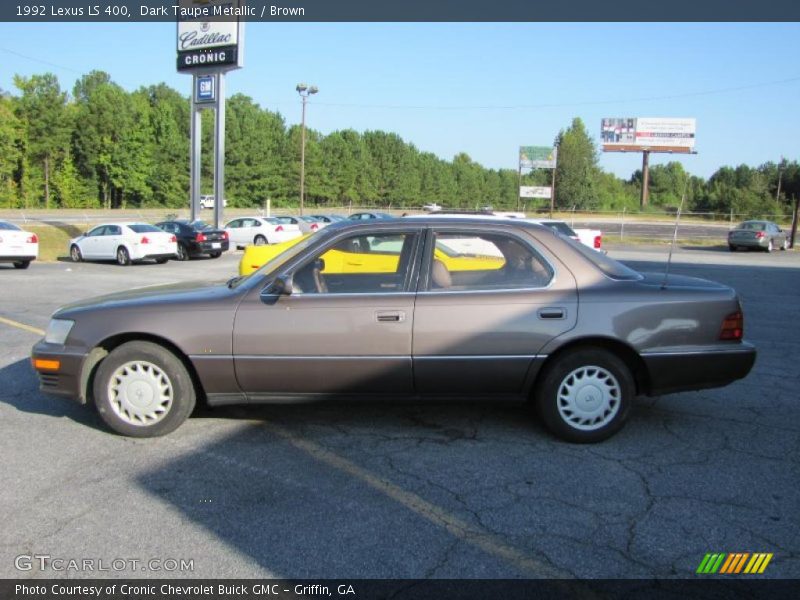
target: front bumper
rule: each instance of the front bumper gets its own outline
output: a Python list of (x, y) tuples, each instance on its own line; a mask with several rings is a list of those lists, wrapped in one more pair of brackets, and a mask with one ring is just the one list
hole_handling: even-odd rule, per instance
[(59, 365), (58, 369), (35, 369), (39, 378), (40, 386), (40, 391), (50, 394), (67, 397), (86, 404), (86, 395), (84, 391), (86, 383), (83, 379), (83, 367), (87, 357), (86, 353), (70, 350), (62, 346), (47, 343), (43, 340), (34, 345), (31, 356), (32, 364), (38, 359), (48, 361), (58, 361)]
[(652, 396), (676, 392), (722, 387), (748, 375), (755, 362), (757, 352), (754, 346), (745, 341), (738, 344), (720, 345), (699, 349), (643, 353), (642, 358), (646, 364), (649, 375), (649, 387), (646, 394)]

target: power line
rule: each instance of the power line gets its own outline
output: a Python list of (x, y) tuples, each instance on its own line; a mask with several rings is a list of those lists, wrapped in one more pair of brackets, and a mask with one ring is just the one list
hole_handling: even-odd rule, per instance
[(19, 53), (15, 51), (0, 47), (0, 51), (2, 51), (31, 61), (36, 62), (60, 69), (80, 74), (82, 74), (82, 72), (72, 68), (36, 58)]
[(338, 107), (392, 109), (431, 110), (515, 110), (573, 107), (620, 104), (636, 102), (645, 102), (678, 99), (735, 92), (796, 82), (800, 81), (800, 76), (785, 79), (724, 88), (667, 95), (622, 99), (611, 99), (575, 102), (513, 105), (452, 105), (448, 106), (424, 105), (382, 105), (360, 104), (332, 103), (318, 101), (314, 104), (320, 106)]

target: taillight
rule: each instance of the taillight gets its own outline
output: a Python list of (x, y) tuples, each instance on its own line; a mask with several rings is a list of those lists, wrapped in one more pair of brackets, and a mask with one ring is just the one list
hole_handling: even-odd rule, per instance
[(722, 323), (719, 339), (722, 340), (741, 340), (743, 337), (743, 329), (744, 323), (742, 311), (737, 311), (726, 316)]
[(228, 240), (229, 238), (228, 233), (225, 231), (223, 231), (222, 234), (222, 239), (224, 240)]
[(196, 241), (198, 242), (202, 242), (206, 241), (206, 236), (201, 232), (197, 232), (196, 237)]
[(172, 235), (170, 239), (170, 242), (176, 242), (177, 240), (177, 239), (175, 235)]
[(765, 233), (760, 231), (756, 233), (755, 236), (758, 239), (762, 239), (765, 237)]
[(594, 237), (593, 246), (596, 249), (600, 249), (602, 244), (602, 235), (598, 235)]
[(140, 241), (141, 244), (149, 244), (150, 242), (149, 238), (145, 236), (143, 236)]
[(283, 232), (284, 230), (283, 226), (282, 225), (278, 225), (275, 230), (277, 232)]
[(314, 231), (316, 231), (318, 228), (318, 224), (314, 223), (315, 224), (311, 224), (310, 229)]
[(32, 234), (26, 239), (27, 243), (38, 243), (38, 237), (36, 234)]

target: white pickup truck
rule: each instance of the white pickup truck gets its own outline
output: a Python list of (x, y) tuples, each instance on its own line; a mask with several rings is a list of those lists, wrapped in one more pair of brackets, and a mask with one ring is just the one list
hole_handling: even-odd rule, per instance
[(566, 222), (562, 221), (547, 219), (526, 219), (529, 221), (538, 223), (552, 228), (562, 234), (582, 243), (587, 246), (596, 250), (602, 252), (602, 233), (600, 230), (586, 229), (572, 229)]

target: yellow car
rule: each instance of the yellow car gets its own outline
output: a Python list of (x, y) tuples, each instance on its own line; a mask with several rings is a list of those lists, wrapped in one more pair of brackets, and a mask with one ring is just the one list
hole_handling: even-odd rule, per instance
[[(385, 243), (380, 246), (370, 246), (368, 239), (363, 239), (363, 248), (357, 244), (347, 248), (331, 248), (323, 256), (325, 266), (321, 273), (335, 274), (395, 272), (398, 266), (400, 247), (392, 247), (391, 243)], [(439, 242), (434, 252), (435, 258), (443, 262), (449, 271), (482, 271), (502, 268), (505, 263), (503, 256), (485, 255), (480, 254), (480, 249), (459, 249), (450, 247)], [(239, 276), (247, 276), (283, 252), (309, 236), (305, 235), (301, 237), (277, 244), (258, 246), (253, 245), (245, 247), (244, 253), (239, 266)]]

